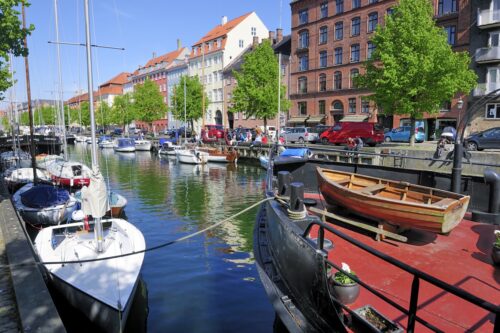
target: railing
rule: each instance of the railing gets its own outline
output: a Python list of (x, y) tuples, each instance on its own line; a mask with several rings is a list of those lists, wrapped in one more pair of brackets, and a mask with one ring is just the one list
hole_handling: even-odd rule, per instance
[[(355, 239), (347, 235), (320, 221), (313, 221), (309, 223), (302, 236), (306, 239), (314, 225), (319, 226), (317, 246), (319, 250), (323, 250), (324, 245), (325, 229), (355, 246), (388, 263), (393, 265), (410, 274), (413, 275), (410, 300), (408, 309), (391, 300), (378, 291), (351, 274), (343, 272), (373, 294), (408, 316), (407, 332), (415, 332), (415, 323), (418, 322), (424, 326), (436, 332), (442, 331), (423, 319), (417, 316), (420, 279), (481, 308), (495, 314), (494, 332), (500, 331), (500, 307), (434, 277), (410, 266)], [(342, 270), (337, 265), (326, 259), (327, 263), (338, 270)], [(342, 307), (351, 313), (352, 311), (344, 306)]]
[(475, 55), (475, 59), (477, 63), (482, 63), (489, 62), (500, 61), (500, 48), (499, 46), (495, 46), (493, 47), (485, 47), (476, 49)]
[(480, 96), (484, 96), (496, 90), (500, 89), (500, 83), (494, 82), (488, 82), (486, 83), (480, 83), (473, 91), (473, 96), (477, 97)]
[(496, 10), (486, 9), (482, 10), (478, 9), (477, 22), (478, 27), (482, 27), (484, 26), (496, 24), (500, 24), (500, 10)]

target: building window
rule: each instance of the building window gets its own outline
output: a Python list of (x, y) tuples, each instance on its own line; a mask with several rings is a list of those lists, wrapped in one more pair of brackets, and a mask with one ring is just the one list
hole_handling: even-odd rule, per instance
[(375, 50), (376, 49), (375, 44), (370, 41), (368, 41), (367, 44), (367, 59), (370, 59), (372, 57), (373, 53)]
[(446, 101), (442, 103), (439, 110), (441, 112), (450, 112), (451, 110), (451, 101)]
[(339, 22), (335, 23), (335, 40), (342, 40), (343, 38), (343, 22)]
[(352, 19), (351, 30), (351, 36), (358, 36), (360, 33), (360, 24), (361, 22), (359, 17), (357, 17)]
[(252, 36), (256, 36), (256, 27), (251, 27), (251, 34)]
[(336, 0), (336, 14), (340, 14), (344, 12), (344, 1), (342, 0)]
[(453, 13), (457, 11), (457, 1), (455, 0), (439, 0), (438, 5), (438, 15), (442, 15), (450, 13)]
[(355, 78), (359, 75), (359, 70), (356, 68), (352, 68), (350, 72), (350, 88), (357, 88), (356, 82)]
[(307, 114), (307, 102), (298, 102), (298, 107), (299, 115), (304, 116), (308, 115)]
[(356, 98), (349, 98), (348, 101), (348, 112), (351, 113), (356, 113)]
[(299, 24), (304, 24), (308, 23), (308, 11), (306, 8), (305, 10), (299, 11)]
[(369, 4), (373, 4), (378, 2), (378, 0), (369, 0)]
[(444, 28), (447, 35), (447, 40), (449, 45), (455, 45), (456, 37), (456, 26), (448, 26)]
[(372, 32), (375, 30), (378, 23), (378, 13), (374, 12), (375, 13), (370, 13), (368, 19), (368, 25), (367, 29), (368, 32)]
[(217, 48), (220, 48), (222, 43), (222, 39), (220, 38), (218, 39), (217, 40)]
[(342, 102), (341, 102), (337, 100), (337, 101), (332, 102), (331, 107), (331, 111), (339, 113), (343, 113), (343, 106)]
[(299, 33), (299, 49), (303, 49), (308, 48), (309, 44), (309, 32), (306, 30)]
[(326, 74), (320, 74), (319, 77), (319, 91), (321, 92), (325, 92), (326, 90)]
[(360, 48), (359, 44), (354, 44), (352, 45), (351, 46), (351, 62), (359, 62), (360, 60)]
[(305, 94), (303, 93), (307, 93), (307, 78), (305, 77), (300, 77), (298, 80), (298, 93)]
[(361, 107), (361, 113), (369, 113), (369, 101), (367, 100), (362, 100)]
[(301, 55), (299, 58), (299, 71), (305, 71), (309, 69), (308, 67), (309, 62), (308, 59), (308, 55)]
[(326, 112), (325, 107), (325, 102), (324, 100), (320, 100), (319, 102), (318, 100), (318, 105), (319, 115), (325, 115)]
[(394, 11), (395, 10), (391, 7), (392, 8), (388, 8), (386, 11), (387, 16), (388, 15), (392, 15)]
[(321, 51), (319, 55), (319, 67), (322, 68), (327, 67), (327, 51)]
[(342, 64), (342, 48), (340, 47), (336, 48), (335, 49), (335, 65), (339, 65)]
[(486, 113), (485, 118), (488, 119), (500, 119), (500, 104), (487, 104), (486, 109)]
[(326, 3), (321, 4), (320, 9), (320, 18), (326, 18), (328, 15), (328, 3), (324, 2)]
[(328, 39), (328, 27), (326, 26), (324, 26), (320, 28), (319, 40), (319, 44), (326, 44)]
[(361, 0), (352, 0), (352, 9), (360, 8), (361, 6)]
[(334, 80), (333, 89), (336, 90), (341, 90), (342, 88), (342, 73), (340, 71), (336, 71), (334, 74)]

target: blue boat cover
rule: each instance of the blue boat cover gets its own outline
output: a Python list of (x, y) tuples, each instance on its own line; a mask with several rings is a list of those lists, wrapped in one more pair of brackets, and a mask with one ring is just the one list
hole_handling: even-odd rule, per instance
[(19, 195), (21, 196), (21, 201), (25, 206), (33, 208), (46, 208), (52, 206), (60, 205), (66, 203), (69, 199), (69, 193), (66, 189), (57, 188), (51, 185), (38, 185)]
[(309, 154), (309, 149), (307, 148), (287, 148), (287, 149), (283, 151), (280, 155), (282, 157), (294, 156), (295, 157), (307, 157)]

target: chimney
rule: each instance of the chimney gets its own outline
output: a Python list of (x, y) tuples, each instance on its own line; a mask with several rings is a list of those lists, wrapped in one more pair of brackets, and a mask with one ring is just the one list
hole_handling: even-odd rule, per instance
[(253, 40), (252, 47), (253, 48), (257, 47), (259, 43), (259, 37), (257, 36), (253, 36)]
[(182, 44), (180, 39), (177, 39), (177, 50), (180, 50), (182, 48)]
[(153, 52), (152, 55), (153, 58), (156, 58), (156, 52)]
[(276, 42), (278, 43), (282, 41), (283, 39), (283, 29), (279, 28), (277, 29), (276, 30)]
[(225, 25), (226, 24), (228, 20), (227, 16), (222, 16), (221, 23), (221, 25)]
[(272, 45), (275, 44), (276, 40), (275, 42), (275, 32), (273, 31), (269, 31), (269, 39)]

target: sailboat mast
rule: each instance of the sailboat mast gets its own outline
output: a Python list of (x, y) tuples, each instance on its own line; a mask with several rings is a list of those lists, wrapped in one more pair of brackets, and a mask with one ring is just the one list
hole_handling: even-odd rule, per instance
[(281, 62), (282, 58), (281, 57), (281, 52), (279, 52), (278, 57), (278, 101), (277, 106), (278, 104), (277, 120), (277, 124), (275, 138), (277, 142), (279, 139), (280, 130), (281, 110)]
[(63, 148), (64, 158), (67, 162), (68, 158), (67, 148), (66, 129), (65, 118), (63, 102), (62, 83), (61, 63), (60, 56), (60, 51), (58, 21), (58, 4), (57, 0), (54, 0), (55, 25), (56, 38), (57, 58), (58, 67), (59, 95), (59, 100), (58, 104), (59, 108), (59, 114), (61, 118), (62, 125), (63, 141)]
[[(14, 112), (14, 104), (17, 103), (13, 100), (15, 99), (14, 94), (14, 78), (13, 71), (14, 73), (13, 64), (13, 55), (9, 53), (9, 68), (11, 77), (11, 81), (13, 85), (11, 88), (10, 95), (10, 102), (11, 106), (10, 115), (11, 125), (12, 143), (12, 147), (14, 154), (14, 156), (17, 156), (16, 135), (15, 134), (16, 127), (15, 124), (16, 122)], [(19, 160), (15, 163), (19, 164)]]
[(86, 45), (87, 67), (88, 86), (89, 106), (90, 110), (91, 132), (92, 141), (91, 150), (92, 168), (94, 171), (98, 169), (97, 148), (96, 140), (95, 121), (94, 109), (93, 86), (92, 63), (92, 56), (91, 43), (90, 30), (89, 15), (88, 4), (88, 0), (84, 0), (85, 19), (86, 39)]
[[(31, 94), (30, 83), (29, 68), (28, 55), (24, 56), (26, 78), (27, 98), (27, 102), (29, 118), (30, 130), (30, 150), (32, 162), (33, 176), (33, 183), (36, 185), (38, 181), (36, 170), (36, 164), (34, 136), (33, 117), (31, 102)], [(23, 1), (22, 6), (22, 19), (23, 29), (26, 29), (26, 23), (25, 6)], [(27, 35), (25, 35), (24, 40), (24, 47), (27, 51), (28, 47), (27, 40)]]

